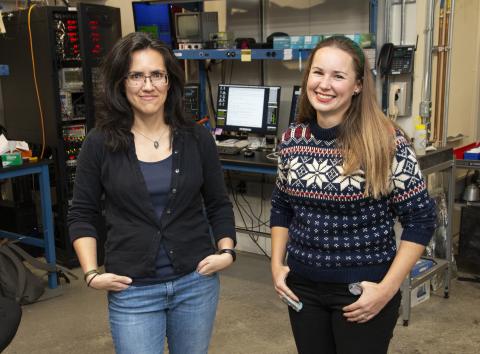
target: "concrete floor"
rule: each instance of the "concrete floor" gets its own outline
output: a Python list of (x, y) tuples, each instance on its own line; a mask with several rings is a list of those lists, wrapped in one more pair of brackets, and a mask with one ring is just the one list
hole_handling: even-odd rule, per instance
[[(284, 354), (296, 353), (285, 306), (275, 295), (271, 282), (268, 259), (252, 254), (241, 253), (233, 267), (222, 273), (221, 280), (222, 287), (221, 296), (210, 352), (214, 354)], [(70, 285), (62, 285), (60, 296), (56, 297), (24, 307), (22, 322), (15, 338), (3, 354), (42, 354), (113, 353), (112, 343), (108, 327), (106, 298), (104, 293), (86, 288), (82, 280), (73, 280)], [(430, 300), (412, 309), (410, 326), (404, 328), (399, 320), (389, 353), (415, 354), (419, 353), (452, 354), (469, 354), (480, 353), (480, 284), (453, 280), (450, 299), (444, 299), (441, 292), (432, 295)]]

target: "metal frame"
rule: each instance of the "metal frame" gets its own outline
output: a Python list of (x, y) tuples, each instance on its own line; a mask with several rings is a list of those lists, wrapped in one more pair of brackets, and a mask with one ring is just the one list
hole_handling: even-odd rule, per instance
[(407, 276), (401, 287), (402, 293), (402, 317), (404, 326), (408, 326), (411, 312), (411, 291), (417, 286), (430, 279), (437, 274), (444, 273), (444, 298), (449, 298), (449, 294), (451, 275), (452, 263), (452, 215), (455, 192), (455, 163), (453, 157), (453, 150), (449, 147), (423, 156), (419, 156), (420, 167), (427, 165), (421, 171), (425, 176), (433, 173), (444, 172), (448, 180), (447, 211), (446, 250), (446, 259), (442, 259), (434, 258), (436, 265), (426, 271), (415, 277)]
[[(177, 58), (183, 60), (199, 60), (199, 64), (198, 68), (199, 72), (200, 100), (200, 117), (208, 116), (208, 111), (205, 99), (206, 78), (205, 67), (203, 60), (208, 59), (237, 60), (241, 60), (242, 54), (242, 50), (238, 49), (205, 49), (197, 50), (193, 49), (191, 50), (174, 50), (174, 53)], [(261, 84), (264, 85), (264, 64), (263, 60), (299, 60), (306, 59), (310, 53), (310, 49), (251, 49), (251, 60), (261, 60)], [(377, 33), (378, 15), (378, 0), (369, 0), (369, 27), (370, 33)], [(264, 0), (260, 0), (260, 33), (262, 41), (264, 40), (264, 27), (265, 21)], [(158, 2), (177, 3), (186, 2), (184, 1), (160, 1)]]
[[(38, 247), (44, 248), (46, 261), (52, 266), (56, 266), (55, 244), (53, 226), (53, 218), (51, 202), (49, 171), (48, 167), (49, 161), (32, 164), (25, 164), (21, 166), (10, 167), (4, 168), (0, 168), (0, 180), (30, 175), (38, 174), (39, 182), (40, 197), (43, 229), (43, 240), (38, 238), (23, 235), (16, 233), (0, 230), (0, 237), (18, 240), (20, 242)], [(51, 289), (56, 288), (58, 284), (56, 272), (49, 272), (48, 279), (48, 284)]]

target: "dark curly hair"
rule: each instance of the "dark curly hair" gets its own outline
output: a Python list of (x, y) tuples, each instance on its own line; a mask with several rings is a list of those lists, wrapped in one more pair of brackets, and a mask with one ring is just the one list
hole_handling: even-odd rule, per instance
[(99, 98), (97, 108), (96, 127), (105, 134), (107, 147), (113, 151), (126, 150), (132, 140), (131, 128), (133, 124), (133, 110), (126, 96), (124, 82), (131, 65), (133, 53), (140, 50), (151, 49), (155, 50), (162, 55), (166, 67), (169, 80), (169, 87), (165, 104), (165, 123), (173, 130), (183, 129), (192, 127), (193, 121), (186, 119), (183, 112), (184, 73), (172, 51), (165, 43), (145, 33), (135, 32), (120, 39), (105, 58), (101, 67), (101, 75), (99, 88), (97, 92)]

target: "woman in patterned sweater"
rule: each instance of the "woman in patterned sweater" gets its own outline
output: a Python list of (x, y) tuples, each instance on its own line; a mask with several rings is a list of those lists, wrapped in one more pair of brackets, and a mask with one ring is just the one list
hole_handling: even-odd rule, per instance
[[(311, 54), (304, 75), (297, 125), (289, 127), (282, 137), (277, 180), (272, 199), (271, 223), (272, 235), (272, 256), (271, 267), (275, 289), (280, 297), (288, 297), (304, 304), (299, 313), (289, 308), (290, 321), (298, 351), (302, 354), (311, 353), (386, 353), (398, 315), (401, 297), (399, 288), (431, 238), (435, 227), (435, 206), (429, 195), (414, 152), (407, 138), (381, 111), (376, 102), (374, 87), (368, 63), (362, 50), (356, 43), (345, 37), (335, 36), (322, 41)], [(403, 228), (398, 249), (393, 228), (397, 217)], [(356, 284), (355, 289), (349, 290), (349, 285)], [(288, 252), (287, 263), (283, 263)]]

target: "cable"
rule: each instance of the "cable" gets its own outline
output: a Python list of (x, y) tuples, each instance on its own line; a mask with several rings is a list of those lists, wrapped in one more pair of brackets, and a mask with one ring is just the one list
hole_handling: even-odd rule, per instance
[(267, 160), (268, 159), (273, 160), (278, 160), (279, 154), (278, 152), (273, 152), (266, 155)]
[(232, 60), (231, 59), (230, 64), (231, 62), (230, 67), (229, 83), (230, 85), (232, 80), (233, 74), (234, 60)]
[[(230, 171), (227, 171), (227, 179), (231, 190), (234, 203), (237, 207), (239, 211), (240, 216), (245, 226), (247, 225), (244, 218), (242, 213), (237, 199), (233, 187)], [(247, 233), (250, 238), (261, 252), (269, 259), (271, 259), (271, 258), (268, 254), (260, 245), (256, 239), (249, 233)], [(252, 230), (248, 230), (248, 227), (246, 227), (247, 231), (254, 231)]]
[(250, 204), (245, 197), (244, 193), (239, 192), (239, 193), (241, 197), (245, 202), (247, 205), (248, 209), (249, 209), (251, 214), (248, 214), (247, 210), (246, 213), (249, 218), (250, 218), (251, 222), (251, 228), (252, 232), (254, 228), (253, 220), (254, 222), (254, 218), (256, 218), (252, 208)]
[(211, 108), (214, 114), (214, 117), (212, 118), (216, 119), (217, 115), (217, 111), (215, 106), (214, 103), (212, 89), (210, 77), (209, 73), (211, 65), (211, 61), (210, 63), (206, 69), (206, 76), (209, 92), (209, 96)]
[(246, 198), (245, 198), (243, 193), (239, 193), (240, 195), (247, 205), (251, 213), (252, 214), (249, 214), (244, 210), (251, 219), (253, 220), (253, 218), (257, 220), (260, 224), (253, 226), (253, 221), (252, 223), (252, 231), (254, 231), (253, 229), (262, 226), (269, 224), (267, 220), (261, 220), (260, 217), (257, 217), (254, 212), (250, 204)]
[(29, 7), (28, 14), (28, 27), (29, 39), (31, 58), (33, 74), (34, 83), (36, 94), (37, 101), (40, 115), (40, 121), (42, 136), (42, 147), (40, 157), (41, 160), (44, 154), (46, 141), (43, 110), (40, 97), (37, 79), (36, 72), (35, 59), (33, 45), (31, 27), (31, 13), (33, 9), (36, 5), (34, 4)]
[(221, 66), (221, 83), (224, 84), (225, 84), (226, 70), (226, 65), (227, 65), (225, 61), (222, 61)]

